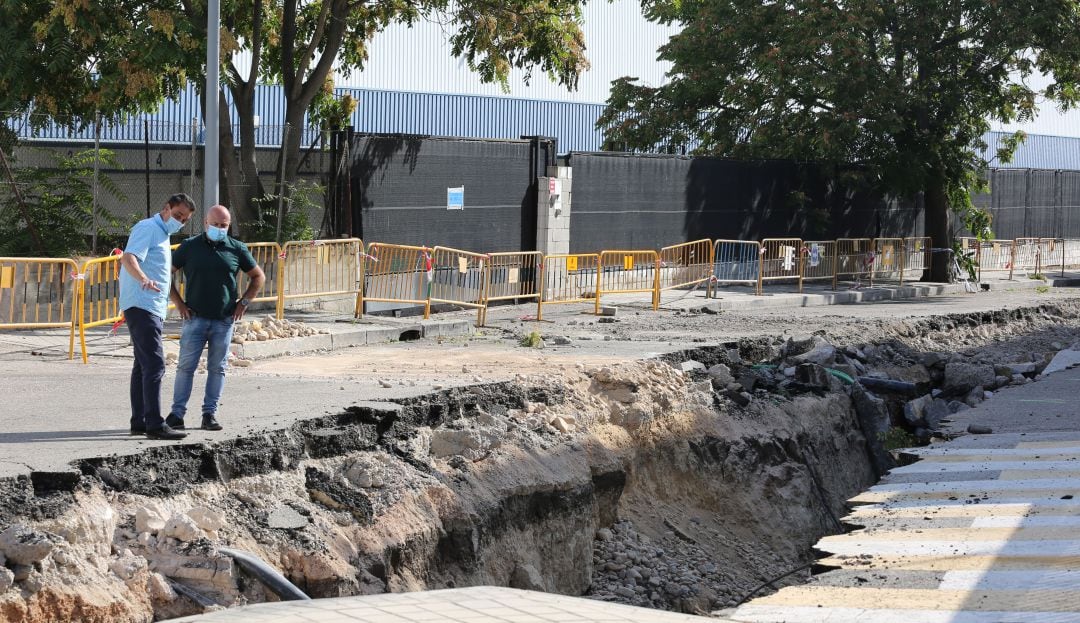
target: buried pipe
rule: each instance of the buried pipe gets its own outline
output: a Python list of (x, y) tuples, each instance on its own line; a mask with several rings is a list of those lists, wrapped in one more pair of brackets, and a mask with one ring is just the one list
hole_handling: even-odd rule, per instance
[(280, 573), (257, 556), (249, 552), (227, 548), (218, 548), (219, 552), (231, 557), (246, 571), (251, 574), (273, 593), (284, 601), (303, 600), (310, 600), (311, 598), (293, 584)]
[(856, 380), (867, 389), (889, 392), (898, 394), (917, 395), (915, 394), (926, 393), (920, 391), (916, 383), (871, 377), (859, 376)]

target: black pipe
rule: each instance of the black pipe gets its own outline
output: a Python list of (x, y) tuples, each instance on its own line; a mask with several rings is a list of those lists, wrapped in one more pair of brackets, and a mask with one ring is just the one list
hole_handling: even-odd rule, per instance
[(900, 394), (914, 395), (927, 392), (921, 392), (916, 383), (871, 377), (860, 376), (856, 380), (867, 389), (890, 392)]
[(254, 554), (245, 551), (219, 547), (218, 551), (233, 558), (244, 570), (251, 574), (283, 601), (304, 600), (311, 600), (308, 596), (276, 570)]

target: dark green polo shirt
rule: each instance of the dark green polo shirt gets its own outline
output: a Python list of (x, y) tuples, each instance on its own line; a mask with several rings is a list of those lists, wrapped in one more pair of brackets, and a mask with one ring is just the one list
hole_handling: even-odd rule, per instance
[(256, 267), (256, 261), (244, 243), (229, 237), (218, 243), (212, 242), (204, 234), (184, 240), (172, 255), (172, 266), (183, 271), (185, 279), (184, 298), (187, 305), (192, 308), (198, 317), (210, 319), (224, 319), (232, 316), (239, 295), (236, 276), (239, 271), (248, 272)]

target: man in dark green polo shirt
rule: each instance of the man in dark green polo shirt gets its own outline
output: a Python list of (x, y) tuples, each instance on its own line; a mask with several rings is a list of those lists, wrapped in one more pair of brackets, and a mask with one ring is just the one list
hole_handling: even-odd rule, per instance
[[(180, 342), (180, 350), (171, 411), (165, 421), (172, 429), (185, 429), (184, 418), (193, 383), (193, 377), (204, 348), (207, 352), (207, 379), (203, 403), (201, 429), (215, 431), (223, 429), (215, 416), (223, 388), (234, 322), (242, 318), (252, 297), (259, 291), (265, 280), (264, 274), (245, 245), (228, 235), (231, 217), (227, 208), (216, 204), (207, 213), (205, 220), (205, 233), (185, 240), (172, 254), (173, 272), (183, 270), (185, 281), (185, 296), (181, 297), (174, 284), (169, 295), (184, 321)], [(242, 296), (238, 296), (237, 275), (240, 270), (249, 276), (249, 285)]]

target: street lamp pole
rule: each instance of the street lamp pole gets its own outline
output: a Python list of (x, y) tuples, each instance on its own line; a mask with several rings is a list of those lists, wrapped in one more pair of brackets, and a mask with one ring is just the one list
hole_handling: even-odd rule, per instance
[(203, 209), (207, 210), (218, 203), (219, 197), (219, 135), (220, 43), (220, 0), (209, 0), (208, 5), (206, 80), (206, 118), (205, 133)]

